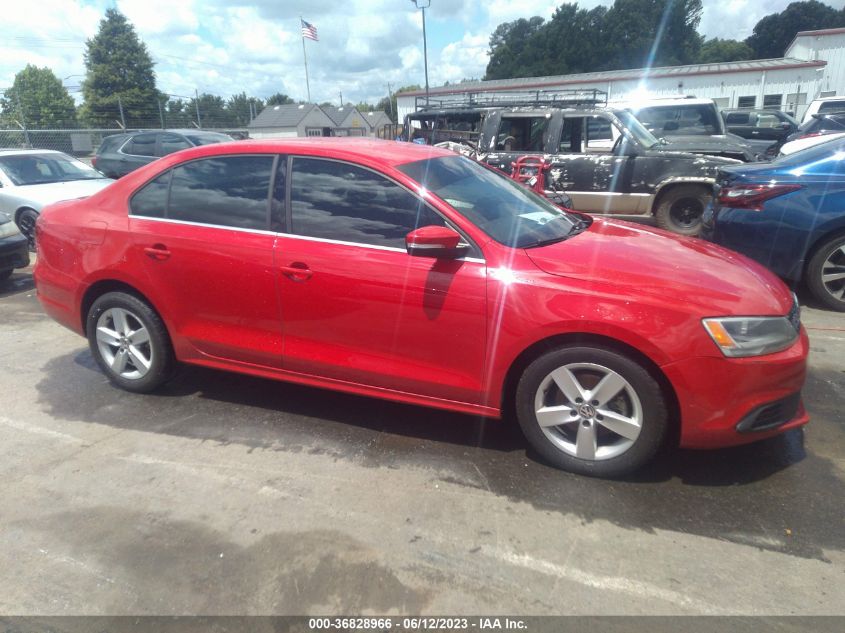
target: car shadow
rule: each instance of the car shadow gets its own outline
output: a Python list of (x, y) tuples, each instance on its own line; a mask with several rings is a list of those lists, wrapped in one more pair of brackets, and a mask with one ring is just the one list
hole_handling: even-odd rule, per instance
[(34, 290), (35, 286), (31, 268), (17, 270), (6, 280), (0, 282), (0, 299), (10, 296)]
[[(830, 462), (807, 451), (801, 429), (767, 440), (735, 448), (705, 451), (669, 450), (637, 474), (622, 480), (600, 480), (559, 471), (545, 464), (526, 444), (515, 422), (506, 417), (504, 422), (195, 367), (183, 367), (174, 379), (152, 395), (130, 394), (110, 385), (87, 350), (51, 359), (44, 367), (38, 388), (39, 401), (53, 417), (246, 447), (248, 452), (262, 450), (323, 455), (375, 469), (422, 468), (444, 483), (486, 491), (545, 511), (579, 515), (584, 521), (605, 520), (631, 529), (684, 531), (824, 561), (824, 548), (845, 549), (845, 532), (829, 529), (841, 521), (840, 512), (828, 496), (831, 490), (842, 490), (842, 481)], [(787, 537), (798, 532), (803, 538)]]

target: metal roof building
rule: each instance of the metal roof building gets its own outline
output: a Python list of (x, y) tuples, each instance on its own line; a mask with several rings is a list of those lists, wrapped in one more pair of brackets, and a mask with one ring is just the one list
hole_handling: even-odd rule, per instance
[[(783, 58), (598, 72), (567, 75), (470, 82), (432, 88), (429, 96), (437, 99), (470, 95), (503, 96), (511, 91), (571, 89), (600, 90), (607, 92), (609, 101), (633, 100), (638, 98), (692, 95), (703, 98), (713, 98), (721, 108), (763, 107), (784, 109), (801, 117), (808, 103), (816, 97), (845, 94), (845, 29), (799, 32)], [(400, 120), (415, 110), (417, 101), (423, 102), (424, 90), (397, 94), (397, 104)]]

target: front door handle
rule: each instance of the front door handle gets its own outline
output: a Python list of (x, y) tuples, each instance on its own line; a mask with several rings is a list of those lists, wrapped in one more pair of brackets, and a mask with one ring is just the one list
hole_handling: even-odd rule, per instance
[(171, 253), (164, 244), (156, 244), (151, 247), (144, 247), (144, 253), (150, 258), (158, 261), (162, 261), (168, 259), (171, 255)]
[(313, 273), (312, 272), (308, 265), (302, 262), (294, 262), (287, 266), (281, 266), (280, 271), (292, 280), (296, 282), (302, 282), (310, 279)]

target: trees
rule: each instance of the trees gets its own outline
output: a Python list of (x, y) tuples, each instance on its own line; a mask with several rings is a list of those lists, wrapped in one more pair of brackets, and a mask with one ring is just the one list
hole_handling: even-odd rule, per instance
[(10, 123), (16, 121), (22, 125), (35, 128), (55, 128), (74, 127), (76, 123), (76, 108), (73, 100), (59, 78), (48, 68), (39, 68), (30, 64), (16, 74), (12, 87), (5, 90), (0, 102), (3, 118)]
[(610, 8), (600, 6), (590, 10), (579, 8), (577, 3), (562, 3), (548, 22), (539, 17), (517, 20), (499, 25), (490, 37), (490, 56), (485, 79), (498, 79), (522, 76), (535, 76), (693, 63), (697, 59), (702, 40), (696, 30), (700, 21), (702, 10), (702, 0), (616, 0)]
[(795, 36), (798, 31), (838, 27), (845, 26), (845, 12), (841, 12), (816, 0), (806, 0), (789, 4), (784, 11), (766, 16), (755, 25), (752, 35), (744, 41), (753, 51), (755, 58), (773, 58), (783, 56), (786, 48)]
[(754, 58), (754, 51), (746, 43), (735, 40), (714, 38), (705, 41), (702, 45), (698, 58), (699, 63), (712, 63), (748, 60)]
[(294, 100), (287, 95), (282, 93), (275, 93), (269, 97), (266, 101), (265, 106), (279, 105), (284, 105), (294, 103)]
[(146, 46), (138, 37), (134, 28), (117, 9), (109, 8), (100, 23), (98, 33), (86, 42), (84, 57), (86, 69), (86, 77), (82, 85), (84, 99), (83, 116), (88, 123), (95, 126), (111, 126), (121, 119), (120, 109), (122, 105), (124, 119), (128, 126), (144, 125), (159, 119), (158, 102), (161, 95), (156, 88), (154, 65)]
[(260, 113), (264, 106), (264, 102), (260, 99), (253, 97), (248, 97), (245, 92), (229, 97), (225, 105), (225, 109), (228, 114), (231, 125), (239, 127), (246, 127), (251, 121), (253, 117)]

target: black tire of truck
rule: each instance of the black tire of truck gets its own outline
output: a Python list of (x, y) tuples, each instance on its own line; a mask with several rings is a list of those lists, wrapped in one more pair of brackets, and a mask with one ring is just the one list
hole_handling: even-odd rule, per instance
[(702, 225), (702, 217), (705, 209), (712, 199), (712, 195), (706, 186), (699, 185), (684, 185), (674, 187), (660, 197), (655, 213), (656, 222), (659, 227), (677, 234), (688, 236), (696, 236), (700, 233)]

